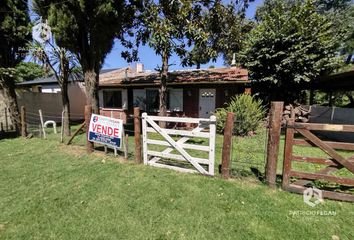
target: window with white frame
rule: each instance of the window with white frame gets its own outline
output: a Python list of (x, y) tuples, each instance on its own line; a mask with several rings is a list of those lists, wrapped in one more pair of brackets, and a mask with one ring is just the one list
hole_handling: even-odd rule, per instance
[[(157, 112), (159, 109), (159, 91), (156, 87), (155, 89), (134, 89), (133, 92), (133, 103), (134, 107), (140, 107), (140, 109), (150, 112)], [(167, 92), (167, 106), (168, 110), (173, 111), (183, 111), (183, 89), (168, 89)]]

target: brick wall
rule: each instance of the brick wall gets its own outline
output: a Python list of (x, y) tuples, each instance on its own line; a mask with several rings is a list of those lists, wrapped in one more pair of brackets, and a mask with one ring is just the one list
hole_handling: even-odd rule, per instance
[(100, 111), (100, 115), (106, 116), (108, 117), (112, 117), (114, 118), (123, 120), (123, 123), (126, 124), (127, 122), (128, 114), (129, 116), (128, 112), (121, 109), (107, 109), (101, 108)]

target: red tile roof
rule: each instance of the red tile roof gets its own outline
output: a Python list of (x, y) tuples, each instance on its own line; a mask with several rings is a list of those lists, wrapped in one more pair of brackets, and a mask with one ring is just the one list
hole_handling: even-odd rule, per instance
[[(211, 83), (216, 84), (249, 83), (248, 75), (248, 71), (246, 69), (238, 68), (230, 67), (232, 68), (223, 68), (203, 69), (181, 70), (169, 72), (168, 85), (193, 84), (200, 84)], [(158, 85), (160, 81), (160, 74), (157, 72), (151, 72), (133, 73), (130, 68), (122, 68), (105, 74), (101, 74), (100, 77), (99, 85), (103, 87), (114, 86), (141, 86)]]

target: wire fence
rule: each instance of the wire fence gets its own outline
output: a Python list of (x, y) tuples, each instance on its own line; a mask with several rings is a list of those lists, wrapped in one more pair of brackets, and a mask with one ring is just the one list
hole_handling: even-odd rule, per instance
[[(235, 131), (232, 138), (231, 159), (231, 175), (236, 177), (255, 176), (259, 178), (264, 175), (266, 157), (268, 132), (267, 124), (263, 123), (256, 131), (252, 132), (245, 136), (238, 136)], [(70, 137), (62, 136), (63, 129), (62, 128), (63, 118), (62, 113), (46, 111), (35, 111), (26, 111), (26, 116), (25, 120), (28, 136), (43, 138), (60, 142), (67, 143)], [(124, 117), (124, 140), (127, 145), (127, 149), (125, 153), (123, 148), (118, 149), (100, 144), (95, 144), (95, 150), (104, 152), (108, 154), (112, 154), (126, 157), (126, 159), (133, 160), (135, 156), (134, 129), (134, 114), (126, 114)], [(84, 123), (84, 114), (70, 114), (71, 135)], [(77, 134), (70, 144), (85, 147), (87, 142), (87, 137), (85, 127), (77, 132)], [(4, 115), (5, 111), (0, 111), (0, 120), (5, 123), (5, 117), (9, 118), (8, 114)], [(53, 124), (49, 124), (45, 127), (42, 125), (48, 121), (52, 121), (55, 123), (56, 131), (54, 131)], [(241, 120), (237, 120), (233, 123), (238, 126), (246, 123)], [(178, 128), (181, 126), (168, 126), (174, 128)], [(113, 117), (113, 112), (110, 116)], [(138, 118), (141, 122), (141, 117)]]
[(7, 132), (14, 131), (15, 129), (15, 127), (11, 120), (10, 113), (9, 109), (5, 107), (1, 109), (0, 110), (0, 131), (3, 132)]
[[(242, 177), (255, 176), (258, 178), (264, 177), (265, 168), (268, 137), (268, 130), (267, 125), (264, 121), (257, 129), (257, 130), (249, 133), (245, 136), (239, 136), (234, 132), (232, 140), (231, 165), (231, 175), (237, 177)], [(234, 124), (243, 124), (243, 121), (235, 121)]]

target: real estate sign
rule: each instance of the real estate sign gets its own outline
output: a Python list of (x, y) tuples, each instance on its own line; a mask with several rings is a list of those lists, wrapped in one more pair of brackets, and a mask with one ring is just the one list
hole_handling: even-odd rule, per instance
[(121, 148), (122, 137), (123, 127), (123, 121), (121, 120), (94, 114), (92, 114), (90, 122), (88, 138), (89, 142), (90, 141), (112, 146), (112, 147)]

